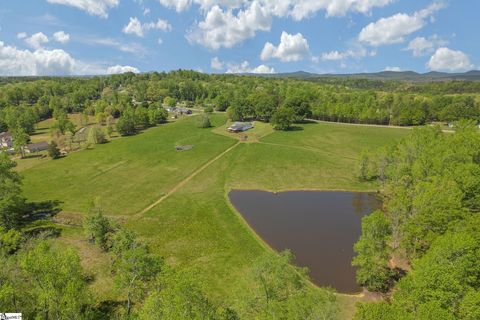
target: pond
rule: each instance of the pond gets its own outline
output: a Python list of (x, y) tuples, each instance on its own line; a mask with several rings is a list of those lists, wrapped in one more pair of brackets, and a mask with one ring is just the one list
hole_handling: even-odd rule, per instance
[(342, 293), (356, 293), (362, 290), (355, 282), (355, 268), (351, 266), (351, 261), (354, 255), (353, 246), (361, 234), (361, 218), (380, 207), (381, 203), (375, 195), (371, 193), (320, 191), (294, 191), (275, 193), (251, 190), (232, 190), (229, 194), (230, 201), (256, 233), (273, 248), (278, 251), (290, 249), (295, 256), (295, 263), (299, 266), (309, 268), (312, 281), (319, 286), (330, 286)]

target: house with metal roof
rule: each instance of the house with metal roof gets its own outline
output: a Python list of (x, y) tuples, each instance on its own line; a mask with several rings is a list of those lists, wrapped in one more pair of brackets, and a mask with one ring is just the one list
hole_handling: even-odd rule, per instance
[(235, 123), (228, 127), (227, 130), (230, 132), (243, 132), (253, 128), (253, 123), (249, 122), (235, 122)]

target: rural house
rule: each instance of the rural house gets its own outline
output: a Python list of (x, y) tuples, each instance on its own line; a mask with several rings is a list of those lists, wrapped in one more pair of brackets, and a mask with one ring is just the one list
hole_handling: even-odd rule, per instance
[(253, 128), (253, 123), (247, 122), (235, 122), (235, 123), (228, 127), (227, 130), (230, 132), (243, 132)]
[(13, 140), (11, 134), (7, 132), (4, 132), (0, 133), (0, 149), (9, 149), (13, 147)]
[(178, 109), (177, 107), (176, 112), (182, 115), (184, 114), (187, 115), (192, 114), (192, 110), (182, 107), (179, 108)]
[(41, 142), (40, 142), (29, 144), (24, 148), (25, 152), (30, 154), (32, 153), (36, 153), (42, 151), (47, 150), (49, 146), (49, 143), (44, 141), (43, 141)]

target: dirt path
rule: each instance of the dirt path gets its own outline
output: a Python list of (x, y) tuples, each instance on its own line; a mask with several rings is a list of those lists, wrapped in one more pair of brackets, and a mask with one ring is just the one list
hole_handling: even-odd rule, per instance
[(179, 183), (167, 193), (165, 194), (156, 201), (141, 211), (134, 215), (136, 216), (140, 216), (144, 214), (162, 202), (174, 193), (184, 186), (197, 175), (200, 173), (212, 164), (221, 158), (232, 150), (241, 143), (239, 141), (221, 153), (214, 158), (209, 161), (204, 165), (195, 171)]

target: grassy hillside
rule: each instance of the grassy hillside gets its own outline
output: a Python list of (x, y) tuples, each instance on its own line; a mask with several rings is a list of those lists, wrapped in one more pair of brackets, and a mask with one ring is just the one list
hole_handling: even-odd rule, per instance
[[(373, 190), (375, 185), (359, 182), (354, 175), (358, 153), (365, 148), (374, 148), (406, 135), (409, 130), (315, 123), (304, 124), (289, 132), (274, 132), (262, 124), (250, 134), (256, 139), (238, 143), (237, 136), (217, 134), (226, 121), (223, 115), (215, 114), (212, 119), (216, 129), (196, 129), (194, 116), (149, 130), (137, 136), (119, 139), (93, 149), (71, 154), (60, 160), (46, 162), (23, 171), (26, 196), (32, 200), (62, 200), (65, 212), (59, 216), (79, 222), (88, 202), (94, 197), (100, 197), (108, 214), (116, 216), (129, 227), (133, 229), (170, 263), (179, 267), (195, 269), (211, 298), (236, 305), (236, 293), (247, 292), (252, 282), (247, 276), (251, 263), (266, 248), (232, 208), (226, 197), (231, 188), (280, 190), (293, 189), (326, 189)], [(85, 248), (80, 229), (69, 228), (61, 240), (79, 249), (86, 268), (96, 275), (95, 289), (101, 290), (104, 299), (116, 299), (115, 294), (109, 288), (112, 284), (100, 254)], [(182, 186), (145, 214), (139, 213), (176, 186)], [(178, 152), (173, 149), (177, 144), (194, 144), (191, 151)], [(234, 147), (215, 161), (210, 161), (233, 146)]]
[[(151, 129), (136, 136), (127, 137), (84, 151), (70, 154), (65, 158), (45, 163), (25, 172), (25, 193), (31, 200), (54, 199), (63, 201), (63, 210), (73, 212), (84, 212), (90, 198), (100, 197), (107, 212), (112, 215), (128, 215), (138, 212), (173, 187), (176, 183), (190, 174), (199, 166), (235, 143), (232, 139), (213, 134), (207, 129), (197, 129), (193, 118), (189, 118), (174, 124), (168, 124)], [(194, 145), (193, 150), (181, 152), (175, 150), (175, 145)], [(223, 122), (222, 116), (216, 116), (211, 120), (215, 123)]]

